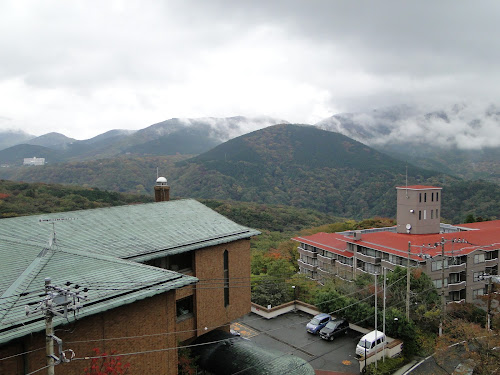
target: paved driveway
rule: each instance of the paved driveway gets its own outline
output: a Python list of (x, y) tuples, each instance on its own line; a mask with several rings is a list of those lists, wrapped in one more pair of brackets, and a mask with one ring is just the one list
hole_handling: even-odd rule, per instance
[(254, 342), (261, 347), (265, 347), (301, 357), (309, 362), (315, 370), (321, 370), (334, 371), (346, 373), (359, 374), (359, 365), (355, 353), (355, 347), (362, 334), (351, 330), (345, 336), (337, 338), (331, 342), (320, 339), (318, 335), (307, 334), (305, 326), (312, 316), (303, 312), (298, 311), (285, 314), (269, 320), (252, 313), (246, 315), (233, 324), (231, 328)]

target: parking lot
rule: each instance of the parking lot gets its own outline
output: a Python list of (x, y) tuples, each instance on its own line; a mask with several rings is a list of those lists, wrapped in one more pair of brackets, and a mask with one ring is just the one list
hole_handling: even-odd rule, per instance
[(306, 332), (306, 325), (313, 316), (300, 311), (285, 314), (268, 320), (253, 313), (248, 314), (238, 320), (231, 328), (262, 347), (278, 350), (282, 352), (298, 356), (309, 362), (315, 370), (335, 371), (350, 374), (359, 374), (359, 365), (355, 353), (355, 346), (363, 334), (355, 331), (349, 330), (347, 334), (332, 341), (321, 340), (318, 335), (313, 335)]

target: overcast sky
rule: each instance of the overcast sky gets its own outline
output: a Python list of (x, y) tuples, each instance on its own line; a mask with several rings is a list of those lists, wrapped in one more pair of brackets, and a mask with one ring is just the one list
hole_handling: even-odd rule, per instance
[(43, 1), (1, 0), (0, 8), (0, 129), (21, 129), (35, 136), (54, 131), (79, 139), (85, 139), (112, 129), (138, 129), (174, 117), (215, 117), (268, 115), (298, 123), (313, 123), (337, 113), (360, 111), (397, 104), (420, 105), (438, 107), (460, 102), (497, 103), (500, 92), (500, 1), (415, 1), (251, 0), (108, 1), (76, 0)]

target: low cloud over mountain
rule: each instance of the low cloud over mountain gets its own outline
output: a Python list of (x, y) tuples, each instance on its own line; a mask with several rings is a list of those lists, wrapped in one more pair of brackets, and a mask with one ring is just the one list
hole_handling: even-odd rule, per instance
[(351, 113), (335, 115), (316, 124), (320, 128), (327, 130), (339, 132), (362, 142), (376, 147), (394, 144), (414, 144), (436, 146), (446, 149), (455, 148), (469, 150), (500, 146), (500, 107), (495, 105), (472, 105), (458, 104), (450, 107), (433, 111), (424, 111), (414, 107), (406, 106), (389, 107), (362, 113)]

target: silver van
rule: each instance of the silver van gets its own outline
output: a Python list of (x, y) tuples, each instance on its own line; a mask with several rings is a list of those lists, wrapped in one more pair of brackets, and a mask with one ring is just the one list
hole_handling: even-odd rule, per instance
[(382, 348), (386, 340), (386, 338), (383, 332), (377, 331), (374, 330), (366, 334), (361, 338), (356, 347), (356, 355), (360, 357), (363, 356), (367, 356), (372, 353), (377, 351), (380, 348)]

